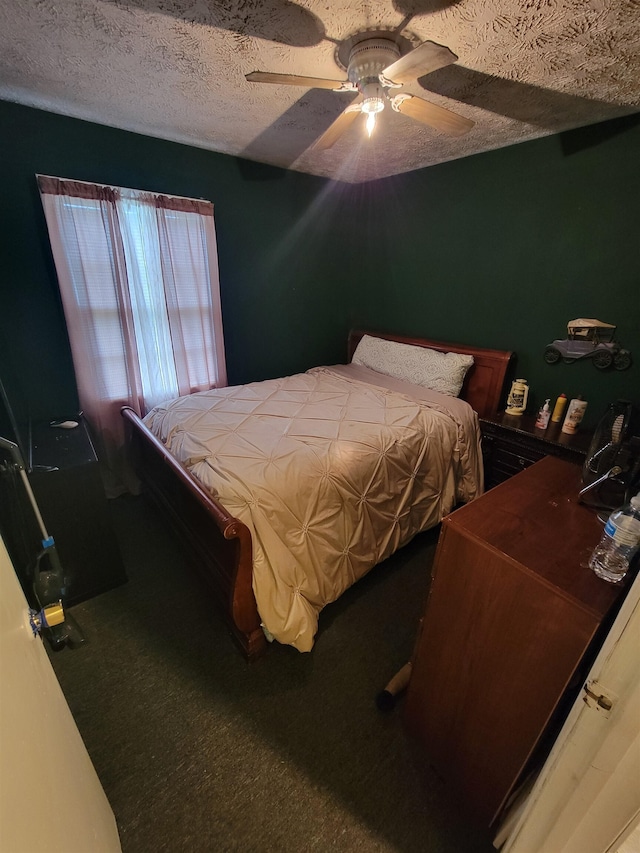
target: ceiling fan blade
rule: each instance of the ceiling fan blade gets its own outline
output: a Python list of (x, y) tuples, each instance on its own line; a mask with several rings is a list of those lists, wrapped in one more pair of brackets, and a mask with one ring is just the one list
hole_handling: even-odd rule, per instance
[(458, 57), (448, 48), (430, 41), (426, 41), (385, 68), (381, 73), (381, 78), (388, 83), (400, 85), (411, 81), (457, 61)]
[(338, 139), (348, 130), (354, 121), (361, 113), (361, 99), (353, 103), (346, 108), (320, 137), (315, 142), (311, 147), (314, 150), (325, 150), (333, 146)]
[(335, 80), (295, 75), (282, 74), (258, 71), (255, 71), (245, 75), (247, 81), (252, 82), (271, 83), (284, 85), (301, 86), (309, 88), (317, 88), (341, 91), (355, 91), (355, 86), (348, 81)]
[(406, 94), (400, 94), (390, 99), (395, 110), (409, 117), (443, 132), (456, 136), (464, 135), (475, 125), (473, 121), (444, 108), (418, 97)]

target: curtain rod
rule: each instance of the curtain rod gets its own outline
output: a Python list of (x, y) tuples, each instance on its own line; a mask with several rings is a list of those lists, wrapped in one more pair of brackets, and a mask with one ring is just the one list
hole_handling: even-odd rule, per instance
[[(170, 198), (183, 199), (189, 201), (193, 201), (195, 197), (187, 197), (170, 193), (147, 190), (131, 187), (122, 187), (111, 184), (106, 184), (94, 181), (87, 181), (69, 178), (63, 178), (58, 176), (46, 175), (36, 173), (36, 178), (48, 178), (54, 180), (67, 181), (80, 184), (92, 185), (115, 190), (120, 189), (129, 189), (135, 192), (148, 193), (157, 196), (165, 196)], [(200, 197), (194, 200), (206, 201), (211, 204), (214, 203), (209, 199)]]

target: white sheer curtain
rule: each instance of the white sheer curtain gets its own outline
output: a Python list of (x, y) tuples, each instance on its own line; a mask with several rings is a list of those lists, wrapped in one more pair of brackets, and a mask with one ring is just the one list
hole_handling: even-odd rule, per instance
[(210, 202), (157, 195), (140, 191), (37, 176), (52, 248), (73, 358), (80, 401), (107, 470), (107, 491), (113, 496), (132, 486), (124, 455), (124, 423), (119, 412), (123, 405), (129, 405), (141, 416), (163, 400), (227, 384), (226, 376), (213, 207)]

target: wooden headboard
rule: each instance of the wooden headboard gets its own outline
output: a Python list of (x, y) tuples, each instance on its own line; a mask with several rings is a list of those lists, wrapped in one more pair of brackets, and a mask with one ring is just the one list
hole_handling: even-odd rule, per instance
[(513, 352), (475, 347), (456, 343), (449, 343), (420, 338), (414, 338), (383, 332), (364, 330), (352, 330), (349, 335), (348, 344), (348, 358), (350, 362), (358, 342), (365, 334), (384, 339), (432, 349), (442, 352), (455, 352), (474, 356), (474, 363), (467, 373), (460, 397), (469, 403), (480, 417), (488, 417), (497, 413), (503, 401), (502, 397), (508, 369), (515, 356)]

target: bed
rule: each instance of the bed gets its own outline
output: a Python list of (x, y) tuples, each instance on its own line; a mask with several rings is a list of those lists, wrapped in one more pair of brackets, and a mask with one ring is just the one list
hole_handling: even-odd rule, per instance
[[(483, 488), (478, 418), (497, 412), (513, 353), (357, 329), (349, 334), (347, 364), (318, 367), (294, 376), (203, 392), (157, 406), (141, 420), (129, 406), (121, 409), (129, 428), (134, 463), (146, 493), (159, 507), (184, 544), (246, 659), (259, 658), (272, 638), (307, 652), (312, 648), (321, 609), (419, 532), (437, 524), (456, 504), (472, 500)], [(421, 357), (456, 359), (459, 398), (447, 387), (444, 393), (407, 381), (404, 363), (398, 375), (380, 372), (377, 360), (389, 353), (412, 356), (420, 369)]]

